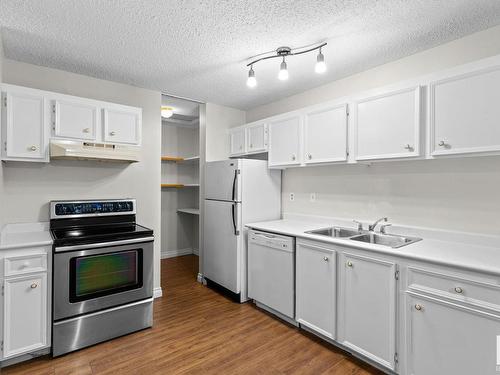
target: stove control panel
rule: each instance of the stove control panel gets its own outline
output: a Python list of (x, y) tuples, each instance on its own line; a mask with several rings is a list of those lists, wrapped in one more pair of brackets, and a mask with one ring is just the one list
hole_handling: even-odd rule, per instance
[(113, 215), (135, 214), (135, 200), (104, 200), (100, 201), (55, 201), (51, 202), (51, 219), (69, 217)]

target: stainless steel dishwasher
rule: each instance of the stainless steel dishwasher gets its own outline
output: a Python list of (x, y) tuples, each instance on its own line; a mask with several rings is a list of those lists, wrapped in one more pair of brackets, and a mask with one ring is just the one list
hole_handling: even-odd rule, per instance
[(295, 283), (294, 279), (295, 265), (295, 239), (291, 237), (279, 235), (262, 231), (250, 230), (248, 233), (248, 296), (255, 301), (258, 306), (263, 308), (280, 317), (285, 320), (295, 324), (294, 318), (295, 316)]

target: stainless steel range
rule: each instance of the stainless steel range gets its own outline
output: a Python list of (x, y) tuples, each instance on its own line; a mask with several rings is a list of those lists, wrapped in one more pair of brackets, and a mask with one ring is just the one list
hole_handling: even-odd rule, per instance
[(53, 337), (52, 348), (53, 356), (57, 356), (122, 335), (152, 326), (153, 292), (153, 231), (136, 223), (136, 203), (134, 199), (118, 200), (78, 201), (54, 201), (50, 203), (51, 233), (54, 239), (53, 264)]

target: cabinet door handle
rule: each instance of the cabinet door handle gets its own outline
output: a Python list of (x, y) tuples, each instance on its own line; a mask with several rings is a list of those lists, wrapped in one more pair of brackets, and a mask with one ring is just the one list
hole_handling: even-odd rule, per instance
[(253, 148), (253, 144), (251, 142), (250, 144), (250, 148)]
[(38, 287), (38, 284), (36, 283), (32, 283), (30, 286), (31, 289), (34, 289)]
[(411, 151), (413, 148), (410, 144), (406, 144), (404, 147), (405, 149)]
[(312, 159), (312, 155), (310, 154), (308, 154), (308, 159), (311, 160)]
[(83, 131), (83, 133), (89, 133), (90, 132), (90, 128), (84, 128)]
[(417, 311), (419, 311), (423, 310), (423, 306), (419, 304), (417, 304), (414, 306)]
[(353, 263), (351, 261), (347, 261), (346, 266), (347, 264), (347, 266), (352, 268), (353, 267)]
[(329, 260), (329, 259), (326, 255), (324, 258), (323, 256), (323, 260), (326, 262), (330, 261)]
[(295, 161), (296, 160), (296, 156), (294, 155), (292, 155), (291, 158), (292, 161)]
[(444, 140), (441, 140), (438, 144), (438, 146), (443, 147), (449, 146), (447, 144)]
[(457, 287), (454, 288), (454, 290), (456, 293), (461, 294), (463, 293), (463, 289), (462, 288), (457, 286)]
[(108, 134), (111, 136), (117, 135), (116, 134), (116, 132), (114, 131), (112, 131)]
[(29, 147), (29, 150), (32, 151), (37, 151), (38, 147), (37, 149), (37, 146), (33, 145)]

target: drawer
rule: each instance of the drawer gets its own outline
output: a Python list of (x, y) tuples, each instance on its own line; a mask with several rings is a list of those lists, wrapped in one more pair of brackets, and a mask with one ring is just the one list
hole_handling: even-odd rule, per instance
[(458, 274), (444, 273), (439, 273), (428, 269), (413, 267), (408, 267), (408, 289), (422, 293), (432, 294), (455, 300), (479, 307), (500, 311), (500, 277), (495, 280), (494, 278), (482, 279)]
[(4, 258), (4, 277), (19, 275), (36, 272), (43, 272), (47, 270), (47, 253), (36, 253), (34, 254), (15, 256), (8, 256)]

